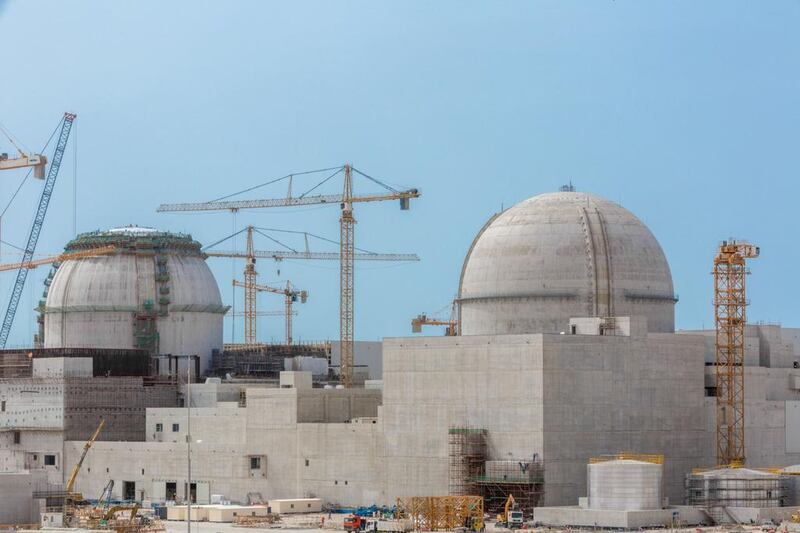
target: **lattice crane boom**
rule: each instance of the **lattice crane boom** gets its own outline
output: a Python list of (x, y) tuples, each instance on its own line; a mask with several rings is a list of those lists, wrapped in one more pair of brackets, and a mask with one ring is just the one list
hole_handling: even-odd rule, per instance
[(760, 249), (752, 244), (730, 240), (722, 243), (714, 260), (714, 302), (716, 333), (715, 338), (716, 364), (716, 432), (717, 462), (721, 465), (743, 465), (745, 460), (744, 381), (744, 350), (747, 302), (745, 281), (747, 273), (746, 260), (759, 257)]
[(59, 263), (68, 260), (72, 260), (113, 254), (116, 250), (116, 246), (104, 246), (98, 248), (66, 253), (60, 255), (37, 259), (24, 263), (20, 262), (18, 263), (0, 264), (0, 272), (19, 269), (21, 268), (34, 269), (40, 266), (48, 264)]
[[(56, 181), (72, 127), (76, 115), (71, 113), (65, 113), (61, 124), (61, 128), (51, 164), (44, 185), (32, 227), (30, 232), (21, 263), (26, 264), (32, 261)], [(18, 270), (15, 282), (0, 332), (0, 349), (5, 348), (28, 273), (30, 269), (23, 267)]]
[[(317, 252), (295, 251), (267, 250), (254, 250), (254, 257), (262, 259), (272, 259), (278, 261), (285, 259), (306, 260), (320, 260), (339, 261), (341, 256), (339, 252)], [(353, 256), (355, 260), (363, 261), (410, 262), (416, 262), (420, 260), (417, 254), (366, 253), (362, 252), (356, 252)], [(247, 259), (247, 253), (227, 250), (221, 251), (205, 250), (204, 252), (207, 256), (212, 257), (238, 258)]]

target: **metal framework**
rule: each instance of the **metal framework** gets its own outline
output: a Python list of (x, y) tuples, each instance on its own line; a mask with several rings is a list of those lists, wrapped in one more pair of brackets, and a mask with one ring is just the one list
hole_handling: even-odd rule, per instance
[(436, 496), (401, 498), (397, 500), (397, 517), (410, 519), (415, 531), (452, 531), (458, 528), (467, 528), (467, 530), (478, 530), (482, 528), (474, 526), (483, 524), (484, 511), (483, 498), (479, 496), (467, 495), (463, 496)]
[[(284, 251), (274, 250), (254, 250), (254, 258), (260, 258), (271, 259), (278, 261), (286, 259), (303, 260), (319, 260), (340, 261), (341, 255), (337, 252)], [(361, 261), (406, 261), (415, 262), (420, 260), (417, 254), (395, 254), (360, 252), (353, 253), (353, 259)], [(210, 250), (203, 252), (210, 257), (218, 257), (247, 258), (246, 253), (233, 251), (216, 251)]]
[(716, 429), (717, 463), (721, 465), (740, 465), (745, 463), (744, 384), (744, 340), (747, 304), (745, 282), (747, 273), (746, 259), (759, 257), (759, 248), (745, 242), (723, 241), (714, 260), (714, 302), (716, 333)]
[(353, 369), (354, 312), (353, 298), (354, 292), (354, 262), (355, 256), (353, 203), (399, 200), (401, 209), (408, 210), (410, 199), (420, 197), (418, 189), (396, 190), (356, 170), (359, 173), (388, 190), (388, 194), (354, 196), (352, 192), (352, 166), (347, 164), (339, 168), (322, 183), (344, 170), (344, 186), (342, 195), (322, 195), (312, 196), (305, 194), (295, 197), (291, 191), (291, 180), (288, 195), (283, 198), (236, 201), (219, 201), (195, 203), (162, 204), (157, 208), (157, 212), (176, 212), (226, 210), (235, 212), (242, 209), (267, 208), (339, 203), (341, 209), (340, 224), (340, 338), (341, 358), (340, 379), (345, 387), (352, 387)]
[[(76, 115), (71, 113), (65, 113), (53, 158), (44, 185), (32, 227), (30, 232), (21, 263), (30, 263), (33, 258), (38, 240), (53, 191), (70, 134)], [(22, 266), (18, 271), (16, 279), (0, 332), (0, 349), (5, 347), (14, 319), (28, 273), (30, 269)]]
[[(299, 301), (306, 304), (308, 294), (306, 290), (295, 290), (290, 281), (287, 280), (285, 288), (278, 288), (252, 283), (248, 288), (247, 284), (234, 280), (232, 285), (245, 288), (246, 295), (251, 288), (253, 290), (252, 301), (252, 308), (249, 312), (250, 316), (248, 317), (248, 311), (245, 311), (246, 326), (249, 318), (252, 318), (252, 341), (248, 340), (247, 331), (247, 327), (245, 331), (246, 337), (246, 344), (253, 345), (258, 344), (255, 335), (255, 317), (258, 315), (266, 315), (270, 312), (256, 312), (255, 307), (255, 292), (266, 292), (276, 294), (280, 294), (284, 296), (284, 310), (281, 314), (285, 315), (285, 345), (289, 346), (293, 344), (292, 328), (292, 316), (297, 313), (293, 309), (293, 303)], [(249, 309), (247, 302), (245, 306)]]
[(354, 250), (354, 232), (356, 220), (353, 216), (352, 193), (352, 172), (351, 167), (348, 163), (344, 169), (344, 188), (340, 222), (340, 366), (340, 379), (345, 388), (350, 388), (352, 385), (354, 341)]

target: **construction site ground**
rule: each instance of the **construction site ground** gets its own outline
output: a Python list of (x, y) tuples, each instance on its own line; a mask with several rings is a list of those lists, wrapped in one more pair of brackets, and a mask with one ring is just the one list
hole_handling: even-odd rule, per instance
[[(343, 521), (346, 515), (338, 514), (317, 513), (300, 515), (282, 515), (280, 522), (273, 524), (267, 524), (250, 527), (227, 523), (201, 522), (192, 522), (192, 533), (245, 533), (249, 531), (255, 533), (262, 531), (280, 529), (287, 529), (301, 533), (321, 533), (333, 531), (343, 531)], [(741, 532), (762, 532), (766, 533), (787, 531), (786, 526), (748, 526), (730, 525), (730, 526), (671, 528), (660, 529), (656, 531), (668, 531), (676, 533), (718, 533)], [(575, 533), (583, 531), (597, 533), (597, 529), (537, 528), (516, 531), (551, 533), (567, 532)], [(186, 521), (162, 521), (167, 533), (186, 533)], [(512, 533), (509, 529), (497, 527), (492, 523), (486, 523), (486, 531), (494, 533)], [(790, 532), (798, 529), (789, 529)]]

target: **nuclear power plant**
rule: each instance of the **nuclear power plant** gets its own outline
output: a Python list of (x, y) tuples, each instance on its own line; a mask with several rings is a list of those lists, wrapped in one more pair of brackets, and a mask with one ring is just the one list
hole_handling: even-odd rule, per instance
[[(338, 341), (305, 344), (283, 343), (223, 344), (223, 318), (229, 309), (206, 262), (210, 253), (188, 235), (135, 226), (84, 233), (68, 243), (46, 282), (33, 348), (3, 350), (0, 358), (0, 488), (29, 487), (14, 512), (31, 515), (57, 509), (76, 492), (157, 506), (226, 501), (242, 505), (288, 499), (319, 502), (327, 508), (377, 506), (411, 509), (414, 498), (479, 497), (486, 516), (508, 515), (511, 498), (527, 522), (563, 527), (639, 528), (673, 523), (702, 524), (786, 519), (799, 503), (793, 481), (800, 454), (800, 329), (730, 320), (722, 325), (742, 331), (728, 352), (741, 345), (742, 364), (720, 362), (720, 330), (675, 331), (676, 296), (668, 260), (654, 234), (632, 213), (612, 201), (565, 186), (557, 192), (540, 194), (475, 224), (476, 235), (452, 281), (459, 289), (446, 336), (386, 338), (380, 343), (361, 343), (343, 334)], [(259, 253), (247, 242), (244, 289), (256, 293), (254, 260)], [(756, 252), (729, 241), (721, 247), (742, 263)], [(387, 193), (404, 208), (420, 191)], [(730, 292), (719, 291), (715, 301), (729, 311), (736, 305)], [(342, 246), (343, 292), (347, 289), (346, 261), (360, 260)], [(300, 291), (278, 287), (290, 310)], [(344, 196), (342, 228), (358, 198)], [(739, 375), (744, 395), (728, 401)], [(342, 325), (347, 329), (347, 306), (342, 307)]]

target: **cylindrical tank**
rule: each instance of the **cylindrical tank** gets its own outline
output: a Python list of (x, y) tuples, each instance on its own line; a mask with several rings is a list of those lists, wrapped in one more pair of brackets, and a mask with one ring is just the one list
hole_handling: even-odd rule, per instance
[(590, 509), (615, 510), (653, 510), (662, 508), (662, 489), (663, 465), (652, 462), (624, 459), (605, 460), (588, 464), (588, 504)]
[[(155, 355), (199, 355), (201, 374), (209, 367), (213, 351), (222, 349), (223, 316), (227, 309), (222, 303), (218, 285), (206, 263), (200, 244), (187, 235), (164, 232), (142, 227), (126, 227), (82, 234), (65, 246), (66, 253), (114, 245), (118, 251), (112, 255), (66, 260), (56, 270), (46, 289), (46, 300), (40, 308), (43, 318), (41, 331), (44, 348), (80, 347), (93, 348), (145, 348)], [(167, 360), (158, 365), (161, 374), (168, 372)]]
[(735, 507), (779, 507), (783, 505), (785, 496), (783, 477), (779, 474), (767, 471), (744, 468), (721, 468), (690, 474), (687, 478), (687, 503), (691, 505), (710, 507), (716, 506)]

